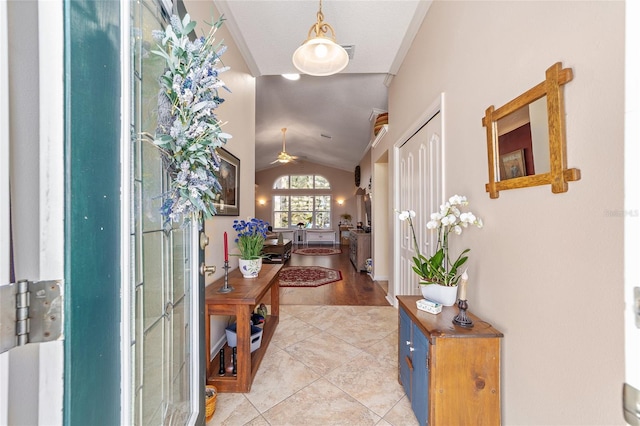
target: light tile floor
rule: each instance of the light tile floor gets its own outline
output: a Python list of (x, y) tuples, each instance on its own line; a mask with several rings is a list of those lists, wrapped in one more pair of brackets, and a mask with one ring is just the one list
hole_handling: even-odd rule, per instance
[(377, 425), (412, 426), (418, 424), (405, 393), (397, 378), (397, 310), (390, 306), (333, 306), (281, 305), (279, 323), (249, 393), (221, 393), (217, 396), (215, 413), (207, 425), (270, 425), (274, 426), (295, 425), (315, 426), (334, 425)]

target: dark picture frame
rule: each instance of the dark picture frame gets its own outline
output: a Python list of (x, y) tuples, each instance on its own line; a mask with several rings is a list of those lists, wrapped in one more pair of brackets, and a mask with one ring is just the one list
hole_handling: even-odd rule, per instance
[(520, 149), (501, 155), (500, 156), (500, 180), (512, 179), (525, 176), (526, 172), (526, 166), (524, 154), (524, 149)]
[(220, 170), (215, 173), (222, 187), (222, 191), (217, 196), (217, 201), (214, 205), (217, 211), (216, 215), (223, 216), (239, 216), (239, 199), (240, 177), (240, 160), (223, 147), (216, 150), (220, 159)]

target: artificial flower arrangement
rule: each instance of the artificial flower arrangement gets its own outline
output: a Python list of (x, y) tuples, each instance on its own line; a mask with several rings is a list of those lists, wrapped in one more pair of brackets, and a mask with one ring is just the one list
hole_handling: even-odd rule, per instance
[(414, 248), (417, 254), (413, 259), (414, 264), (412, 269), (420, 278), (422, 284), (440, 284), (446, 286), (456, 286), (460, 278), (460, 268), (469, 259), (466, 255), (471, 249), (465, 249), (452, 261), (449, 251), (449, 236), (452, 231), (456, 235), (460, 235), (463, 229), (471, 225), (483, 228), (483, 222), (471, 212), (461, 212), (461, 207), (469, 205), (465, 196), (453, 195), (447, 202), (440, 206), (440, 211), (431, 214), (430, 219), (426, 226), (430, 230), (437, 230), (437, 242), (435, 254), (428, 258), (420, 252), (412, 220), (417, 214), (411, 210), (399, 211), (399, 219), (407, 221), (412, 233)]
[(256, 218), (252, 218), (246, 221), (244, 220), (234, 220), (233, 229), (236, 231), (238, 236), (235, 241), (240, 251), (240, 259), (248, 260), (262, 258), (262, 251), (268, 230), (269, 223)]
[(187, 13), (182, 20), (174, 15), (164, 31), (157, 30), (152, 33), (160, 48), (151, 52), (165, 59), (166, 70), (159, 80), (161, 88), (158, 98), (158, 125), (153, 142), (162, 152), (164, 165), (171, 178), (170, 188), (163, 196), (161, 212), (167, 222), (184, 220), (185, 225), (193, 218), (200, 222), (216, 214), (214, 203), (222, 190), (217, 174), (220, 167), (220, 159), (215, 149), (224, 144), (232, 136), (221, 131), (221, 123), (214, 112), (223, 101), (218, 92), (219, 87), (230, 91), (219, 78), (219, 74), (229, 69), (221, 63), (221, 56), (227, 48), (221, 43), (215, 45), (214, 33), (223, 23), (222, 17), (212, 25), (208, 35), (190, 41), (188, 34), (194, 30), (196, 24)]

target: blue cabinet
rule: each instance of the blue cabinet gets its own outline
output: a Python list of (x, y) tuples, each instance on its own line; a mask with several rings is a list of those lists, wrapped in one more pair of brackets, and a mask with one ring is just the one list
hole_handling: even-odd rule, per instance
[(399, 346), (398, 350), (399, 356), (399, 371), (400, 383), (402, 384), (406, 394), (411, 398), (412, 393), (411, 390), (412, 356), (411, 348), (411, 322), (406, 313), (402, 310), (400, 310), (399, 319)]
[(411, 402), (412, 408), (420, 425), (440, 426), (457, 425), (501, 425), (500, 388), (500, 347), (503, 334), (484, 321), (467, 311), (475, 326), (470, 329), (458, 327), (451, 321), (458, 313), (458, 307), (445, 307), (440, 314), (431, 314), (417, 309), (415, 302), (421, 298), (417, 296), (397, 296), (399, 304), (399, 338), (398, 357), (399, 379)]
[(429, 343), (427, 339), (420, 329), (409, 318), (406, 312), (400, 309), (400, 327), (399, 334), (400, 338), (399, 353), (400, 366), (399, 364), (400, 380), (411, 402), (412, 408), (420, 425), (427, 425), (428, 393), (428, 349)]

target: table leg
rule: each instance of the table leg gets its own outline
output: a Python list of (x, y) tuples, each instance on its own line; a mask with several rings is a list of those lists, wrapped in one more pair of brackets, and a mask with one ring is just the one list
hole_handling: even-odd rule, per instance
[(209, 310), (208, 305), (205, 304), (205, 342), (204, 349), (206, 352), (205, 356), (206, 358), (206, 375), (205, 382), (210, 377), (211, 373), (210, 344), (210, 321)]
[(279, 317), (279, 291), (280, 289), (279, 282), (276, 278), (276, 280), (274, 280), (274, 284), (270, 286), (271, 300), (271, 315), (277, 317)]
[(247, 305), (239, 305), (237, 308), (237, 323), (236, 327), (237, 339), (237, 379), (242, 389), (247, 389), (250, 385), (252, 376), (251, 371), (251, 356), (250, 347), (251, 333), (250, 326), (251, 306)]

